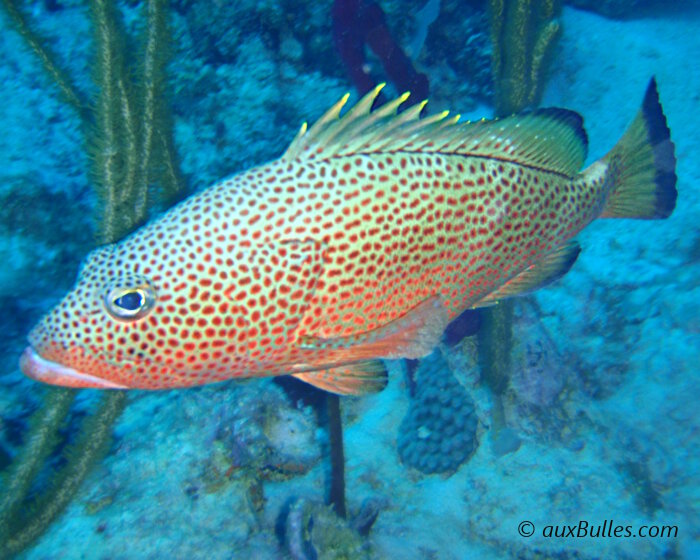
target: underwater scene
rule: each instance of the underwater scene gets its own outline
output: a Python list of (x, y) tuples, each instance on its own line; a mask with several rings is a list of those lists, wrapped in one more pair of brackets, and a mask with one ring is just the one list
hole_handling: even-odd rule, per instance
[(700, 559), (700, 189), (700, 2), (648, 0), (239, 0), (4, 0), (0, 1), (0, 398), (0, 559), (440, 559)]

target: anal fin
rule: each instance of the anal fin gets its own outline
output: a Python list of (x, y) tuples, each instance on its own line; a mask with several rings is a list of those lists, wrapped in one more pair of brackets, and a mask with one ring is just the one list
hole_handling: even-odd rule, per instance
[(388, 380), (386, 368), (380, 359), (352, 364), (344, 365), (323, 370), (311, 371), (293, 374), (293, 376), (322, 390), (341, 395), (359, 396), (379, 392), (386, 386)]
[(300, 338), (300, 345), (305, 349), (326, 350), (334, 350), (334, 356), (340, 361), (349, 361), (368, 360), (380, 358), (391, 359), (406, 358), (415, 359), (429, 354), (438, 343), (449, 321), (449, 315), (439, 296), (432, 296), (419, 304), (400, 317), (376, 329), (362, 333), (346, 336), (327, 338), (306, 335)]
[(474, 308), (484, 307), (492, 305), (505, 298), (527, 294), (547, 285), (560, 278), (567, 273), (580, 253), (580, 246), (575, 241), (563, 245), (546, 254), (540, 261), (532, 265), (475, 304)]

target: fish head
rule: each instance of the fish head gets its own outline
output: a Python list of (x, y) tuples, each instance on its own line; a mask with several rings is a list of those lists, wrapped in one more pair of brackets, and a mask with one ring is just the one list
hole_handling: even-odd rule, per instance
[(80, 388), (125, 388), (141, 385), (135, 376), (157, 363), (148, 357), (149, 344), (143, 326), (155, 309), (158, 296), (156, 287), (148, 276), (135, 272), (139, 268), (118, 257), (120, 252), (117, 245), (106, 245), (91, 252), (83, 262), (75, 285), (54, 308), (49, 311), (31, 331), (28, 336), (29, 343), (20, 360), (21, 370), (30, 377), (49, 384)]
[(175, 214), (146, 226), (118, 243), (96, 249), (85, 259), (74, 287), (29, 333), (29, 343), (20, 360), (21, 369), (28, 377), (51, 384), (79, 388), (126, 388), (161, 389), (199, 385), (237, 377), (268, 375), (282, 367), (279, 361), (290, 358), (286, 352), (295, 337), (314, 287), (321, 260), (321, 246), (312, 240), (259, 243), (218, 241), (197, 228), (192, 236), (180, 228), (168, 235), (176, 218)]
[(214, 259), (185, 236), (165, 243), (160, 224), (143, 228), (121, 242), (94, 250), (85, 258), (74, 286), (53, 309), (46, 314), (28, 335), (29, 345), (20, 358), (20, 368), (30, 378), (50, 384), (78, 388), (127, 389), (165, 389), (205, 384), (243, 375), (250, 367), (250, 331), (256, 326), (250, 316), (250, 305), (234, 305), (233, 298), (249, 292), (249, 286), (233, 291), (230, 279), (244, 278), (235, 271), (246, 268), (246, 263), (227, 259)]
[[(214, 284), (211, 276), (223, 270), (201, 266), (195, 251), (183, 250), (190, 243), (149, 243), (159, 237), (158, 229), (147, 226), (121, 242), (96, 249), (84, 259), (75, 284), (59, 303), (44, 316), (28, 335), (29, 345), (20, 357), (20, 367), (27, 377), (50, 384), (78, 388), (125, 389), (129, 388), (160, 389), (197, 385), (225, 379), (221, 371), (245, 367), (229, 343), (230, 339), (242, 333), (235, 332), (236, 312), (223, 295), (204, 290), (201, 286)], [(222, 266), (228, 270), (228, 275), (235, 266)], [(223, 356), (226, 349), (234, 355)]]

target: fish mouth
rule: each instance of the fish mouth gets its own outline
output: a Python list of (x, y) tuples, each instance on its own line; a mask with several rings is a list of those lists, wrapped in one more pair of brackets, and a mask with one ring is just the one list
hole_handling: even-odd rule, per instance
[(69, 367), (42, 357), (30, 346), (23, 351), (20, 360), (20, 369), (26, 376), (38, 381), (53, 385), (58, 385), (67, 387), (80, 388), (123, 389), (127, 389), (128, 387), (87, 374), (81, 372)]

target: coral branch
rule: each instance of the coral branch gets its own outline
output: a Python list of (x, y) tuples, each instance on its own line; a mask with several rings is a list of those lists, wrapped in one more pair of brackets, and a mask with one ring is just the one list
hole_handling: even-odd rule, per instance
[[(373, 89), (377, 85), (366, 69), (365, 45), (369, 46), (381, 61), (387, 75), (400, 92), (409, 91), (413, 94), (406, 103), (410, 106), (427, 98), (429, 90), (429, 84), (426, 76), (416, 71), (412, 63), (392, 36), (386, 23), (383, 11), (375, 2), (363, 0), (335, 0), (332, 11), (333, 36), (335, 47), (344, 63), (350, 78), (361, 96)], [(381, 95), (375, 99), (375, 105), (382, 105), (385, 101)]]
[(11, 527), (18, 514), (31, 485), (45, 462), (55, 447), (59, 427), (65, 418), (77, 393), (71, 389), (52, 389), (48, 392), (41, 409), (31, 417), (30, 424), (25, 443), (2, 477), (2, 491), (0, 495), (0, 544), (0, 557), (6, 552), (11, 535)]
[(344, 462), (344, 451), (342, 425), (339, 397), (333, 394), (326, 394), (330, 448), (331, 473), (329, 501), (338, 516), (342, 518), (346, 518)]
[(537, 38), (533, 47), (530, 77), (531, 89), (529, 101), (530, 104), (535, 104), (541, 99), (544, 80), (540, 77), (544, 74), (547, 60), (551, 54), (557, 37), (561, 30), (561, 26), (558, 21), (554, 20), (546, 24)]
[(560, 2), (556, 0), (489, 0), (489, 11), (491, 23), (492, 51), (492, 66), (496, 98), (496, 114), (507, 115), (538, 104), (541, 96), (546, 72), (546, 59), (556, 41), (560, 28), (557, 18), (561, 10)]
[(64, 100), (78, 112), (84, 122), (90, 122), (92, 116), (82, 94), (66, 72), (56, 61), (56, 56), (47, 45), (29, 26), (24, 16), (12, 0), (2, 0), (3, 7), (10, 18), (16, 30), (24, 39), (41, 62), (46, 72), (58, 88)]
[(141, 153), (140, 159), (144, 168), (144, 181), (148, 183), (154, 182), (160, 185), (160, 204), (168, 206), (175, 201), (184, 189), (184, 183), (179, 170), (179, 164), (173, 142), (173, 124), (171, 114), (165, 101), (164, 91), (166, 84), (165, 66), (170, 54), (166, 13), (167, 0), (148, 0), (145, 5), (147, 23), (144, 38), (142, 98), (143, 102)]
[(94, 151), (93, 180), (102, 204), (102, 215), (99, 221), (98, 241), (103, 244), (117, 240), (146, 220), (146, 209), (148, 205), (148, 191), (144, 174), (137, 171), (144, 163), (140, 159), (138, 121), (135, 113), (133, 96), (127, 76), (124, 58), (125, 46), (124, 34), (119, 26), (115, 8), (110, 0), (91, 0), (90, 7), (96, 33), (95, 38), (97, 53), (95, 80), (99, 88), (96, 124), (92, 140), (88, 143)]
[[(62, 91), (68, 102), (80, 111), (86, 122), (94, 120), (89, 143), (93, 150), (91, 175), (102, 204), (98, 238), (101, 243), (110, 243), (118, 240), (147, 219), (151, 201), (149, 197), (149, 177), (162, 184), (162, 198), (172, 199), (177, 195), (182, 185), (173, 147), (171, 119), (163, 99), (167, 34), (165, 0), (148, 0), (146, 7), (148, 24), (141, 87), (132, 86), (125, 59), (126, 41), (113, 0), (91, 0), (90, 7), (96, 34), (97, 59), (94, 76), (99, 89), (94, 118), (87, 116), (79, 94), (54, 62), (51, 54), (29, 28), (10, 0), (2, 0), (21, 34), (42, 60), (44, 67)], [(103, 457), (109, 446), (112, 426), (126, 405), (126, 393), (116, 391), (104, 393), (96, 411), (84, 419), (77, 440), (65, 451), (66, 465), (53, 476), (27, 513), (27, 503), (31, 488), (46, 460), (55, 449), (58, 429), (65, 420), (76, 392), (68, 389), (51, 389), (40, 410), (32, 416), (26, 443), (3, 477), (3, 490), (0, 494), (0, 557), (12, 556), (31, 545), (70, 502), (93, 465)]]
[[(11, 556), (20, 552), (41, 536), (53, 521), (68, 505), (95, 463), (101, 459), (108, 450), (113, 424), (122, 412), (127, 398), (125, 392), (111, 392), (104, 395), (98, 411), (85, 419), (78, 440), (64, 452), (68, 463), (53, 477), (49, 486), (23, 515), (15, 510), (23, 503), (19, 500), (13, 504), (14, 519), (0, 519), (0, 526), (7, 534), (3, 535), (0, 557)], [(53, 415), (52, 421), (61, 420), (60, 413), (66, 414), (73, 396), (67, 397), (64, 393), (75, 393), (75, 390), (54, 390), (52, 397), (61, 401), (59, 405), (46, 407)], [(52, 430), (54, 425), (47, 425), (46, 429)], [(18, 468), (22, 468), (21, 461)]]
[[(560, 0), (489, 0), (489, 10), (493, 51), (492, 67), (495, 90), (496, 115), (504, 116), (538, 104), (542, 94), (546, 70), (546, 60), (551, 52), (561, 27), (556, 19), (561, 10)], [(509, 383), (511, 366), (513, 303), (506, 301), (493, 308), (484, 310), (483, 325), (479, 335), (479, 347), (482, 375), (492, 392), (493, 400), (492, 416), (493, 430), (492, 440), (495, 453), (500, 455), (516, 450), (520, 442), (515, 434), (506, 427), (502, 396)]]

